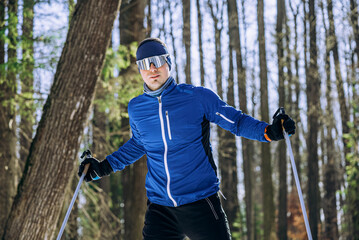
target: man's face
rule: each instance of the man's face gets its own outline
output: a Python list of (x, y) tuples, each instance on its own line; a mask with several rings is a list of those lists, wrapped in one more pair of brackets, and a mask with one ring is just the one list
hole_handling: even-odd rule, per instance
[(151, 63), (151, 66), (149, 70), (144, 70), (140, 69), (140, 73), (144, 81), (149, 88), (153, 91), (154, 91), (160, 88), (166, 81), (169, 77), (170, 76), (170, 72), (169, 67), (167, 63), (158, 68), (155, 67), (153, 63)]

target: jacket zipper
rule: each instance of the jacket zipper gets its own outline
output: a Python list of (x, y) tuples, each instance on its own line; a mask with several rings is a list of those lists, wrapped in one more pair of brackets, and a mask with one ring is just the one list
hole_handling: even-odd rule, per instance
[(166, 116), (167, 124), (167, 128), (170, 141), (171, 140), (172, 140), (171, 134), (170, 123), (169, 118), (168, 111), (166, 111)]
[(216, 112), (217, 115), (221, 117), (225, 120), (231, 123), (232, 124), (234, 124), (234, 121), (231, 120), (226, 117), (220, 113), (218, 112)]
[(175, 207), (177, 207), (177, 203), (176, 202), (173, 198), (170, 191), (170, 175), (168, 167), (167, 159), (167, 155), (168, 149), (167, 143), (165, 135), (165, 131), (163, 118), (162, 109), (162, 105), (161, 96), (158, 97), (159, 105), (159, 114), (161, 126), (161, 130), (162, 136), (163, 141), (165, 150), (164, 151), (164, 161), (165, 169), (167, 177), (167, 192), (168, 196), (171, 200), (173, 203)]
[(205, 198), (205, 199), (210, 207), (213, 214), (216, 220), (220, 219), (219, 218), (216, 212), (212, 203), (209, 198)]

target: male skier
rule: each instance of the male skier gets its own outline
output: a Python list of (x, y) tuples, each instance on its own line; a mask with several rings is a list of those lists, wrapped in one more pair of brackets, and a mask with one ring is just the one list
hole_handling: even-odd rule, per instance
[(111, 173), (124, 169), (127, 165), (132, 164), (146, 153), (148, 172), (146, 178), (146, 188), (148, 200), (143, 231), (143, 240), (156, 240), (183, 239), (187, 236), (192, 240), (227, 240), (231, 239), (227, 218), (221, 204), (218, 194), (220, 183), (217, 174), (217, 169), (213, 158), (210, 141), (210, 122), (214, 123), (238, 136), (263, 142), (269, 142), (283, 139), (283, 129), (290, 134), (295, 134), (295, 123), (287, 114), (280, 114), (275, 117), (271, 125), (253, 118), (230, 106), (220, 99), (218, 95), (209, 89), (185, 84), (177, 84), (170, 74), (172, 63), (166, 46), (161, 40), (154, 38), (147, 38), (140, 43), (136, 53), (138, 69), (144, 81), (144, 93), (132, 99), (128, 105), (128, 111), (132, 135), (131, 139), (101, 162), (94, 158), (86, 158), (79, 167), (79, 175), (81, 175), (86, 164), (90, 163), (90, 167), (85, 177), (86, 181), (96, 180)]

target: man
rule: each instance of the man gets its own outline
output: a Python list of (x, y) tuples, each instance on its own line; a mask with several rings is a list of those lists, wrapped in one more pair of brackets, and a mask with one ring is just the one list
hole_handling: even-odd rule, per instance
[(148, 170), (146, 181), (148, 204), (143, 231), (144, 240), (155, 240), (184, 239), (186, 235), (193, 240), (224, 240), (231, 239), (227, 218), (222, 208), (218, 194), (220, 184), (211, 150), (210, 139), (210, 121), (239, 136), (264, 142), (283, 139), (283, 127), (290, 134), (295, 134), (295, 122), (284, 114), (277, 115), (271, 125), (255, 119), (228, 105), (224, 102), (212, 91), (203, 87), (197, 87), (185, 84), (177, 84), (170, 74), (172, 63), (165, 44), (160, 39), (150, 38), (140, 42), (136, 55), (139, 71), (144, 81), (144, 93), (130, 101), (128, 105), (128, 111), (132, 135), (131, 139), (101, 162), (93, 158), (88, 158), (82, 162), (79, 168), (79, 175), (81, 175), (86, 164), (91, 164), (85, 180), (89, 181), (98, 179), (111, 173), (122, 169), (146, 154)]

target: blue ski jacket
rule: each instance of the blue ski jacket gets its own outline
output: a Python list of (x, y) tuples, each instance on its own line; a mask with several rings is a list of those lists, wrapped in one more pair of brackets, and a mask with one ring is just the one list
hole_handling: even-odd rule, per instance
[(147, 162), (148, 172), (146, 178), (146, 188), (148, 199), (154, 203), (166, 206), (178, 206), (197, 201), (212, 195), (219, 191), (219, 183), (210, 143), (210, 122), (214, 123), (238, 136), (265, 142), (269, 142), (264, 138), (264, 133), (267, 123), (257, 120), (226, 104), (219, 96), (209, 89), (185, 84), (177, 85), (174, 81), (162, 93), (159, 97), (153, 97), (145, 93), (132, 99), (128, 105), (128, 110), (132, 135), (131, 139), (112, 154), (106, 157), (114, 171), (122, 170), (126, 166), (133, 163), (145, 154), (147, 155)]

